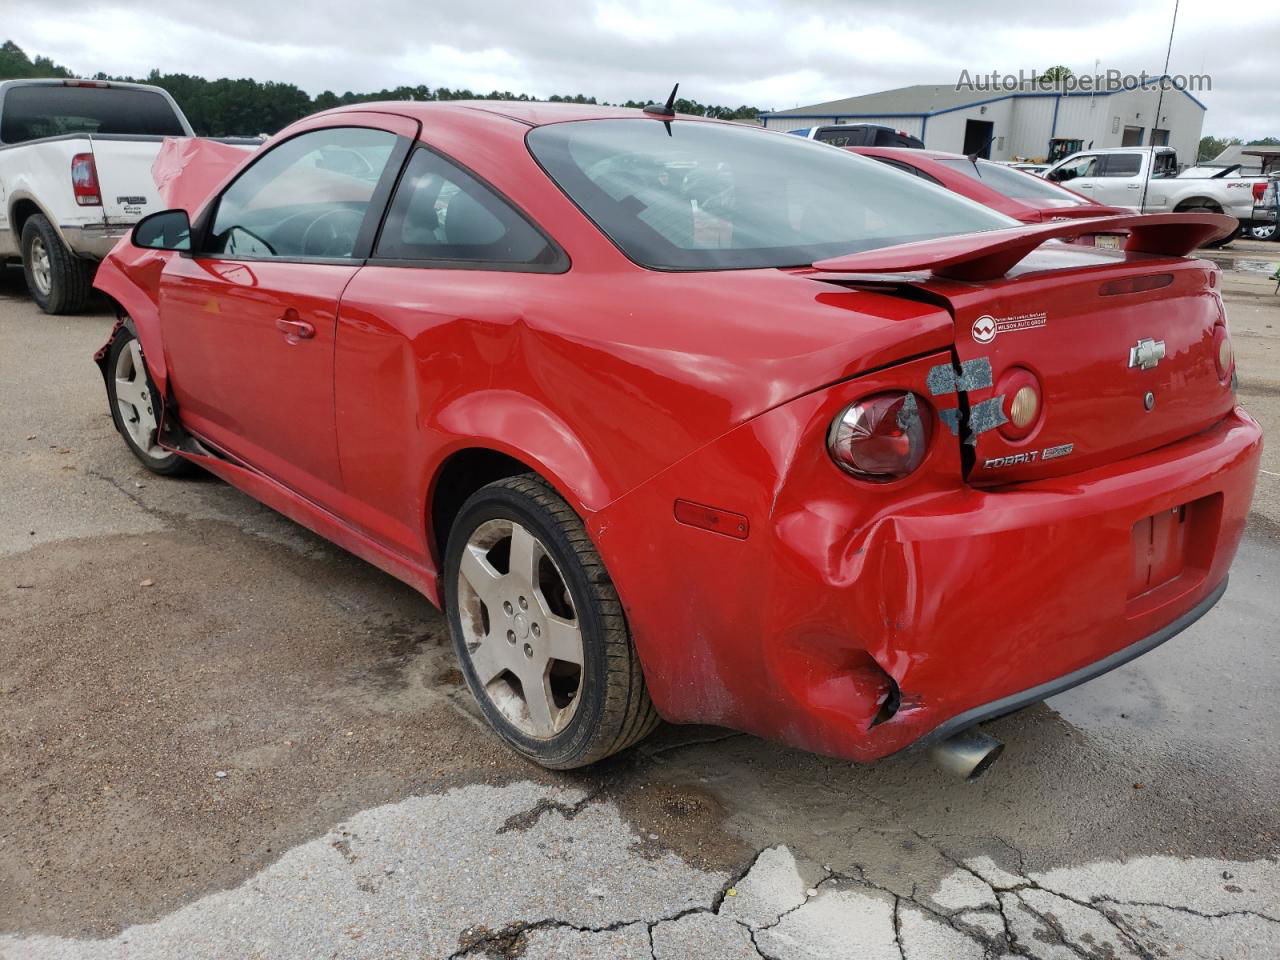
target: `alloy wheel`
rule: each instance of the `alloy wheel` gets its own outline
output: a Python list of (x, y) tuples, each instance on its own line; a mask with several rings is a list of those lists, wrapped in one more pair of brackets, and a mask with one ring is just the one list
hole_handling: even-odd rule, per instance
[(516, 521), (500, 518), (485, 521), (472, 532), (461, 555), (457, 591), (457, 600), (465, 648), (478, 684), (495, 707), (519, 732), (536, 739), (549, 739), (562, 732), (571, 721), (580, 698), (584, 658), (583, 636), (566, 580), (545, 546), (531, 531)]
[(45, 242), (40, 236), (36, 236), (31, 243), (29, 255), (32, 280), (37, 290), (41, 296), (46, 297), (52, 292), (52, 270), (49, 252)]
[(115, 396), (121, 422), (137, 448), (151, 458), (159, 460), (169, 456), (168, 452), (156, 442), (157, 423), (145, 367), (138, 339), (132, 339), (118, 354), (115, 366)]

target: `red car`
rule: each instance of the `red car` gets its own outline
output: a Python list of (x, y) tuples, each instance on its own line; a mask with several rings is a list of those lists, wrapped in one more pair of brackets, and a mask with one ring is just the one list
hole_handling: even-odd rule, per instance
[[(1213, 214), (1115, 218), (1104, 224), (1131, 232), (1124, 254), (1051, 244), (1097, 224), (1024, 224), (839, 149), (741, 125), (630, 110), (546, 103), (396, 103), (337, 109), (295, 123), (240, 163), (204, 200), (145, 218), (104, 264), (96, 284), (119, 304), (121, 321), (99, 354), (114, 422), (144, 466), (165, 475), (197, 464), (417, 588), (447, 612), (462, 671), (490, 723), (514, 748), (548, 767), (579, 767), (637, 742), (659, 721), (720, 724), (863, 762), (924, 741), (955, 757), (959, 733), (1133, 658), (1197, 619), (1221, 596), (1248, 511), (1262, 443), (1258, 426), (1235, 404), (1231, 350), (1214, 266), (1182, 256), (1231, 225)], [(970, 772), (995, 756), (991, 741), (979, 741)]]
[(1127, 210), (1095, 203), (1057, 184), (1005, 165), (982, 159), (972, 160), (967, 155), (928, 150), (878, 147), (848, 147), (847, 149), (951, 190), (1025, 223), (1032, 223), (1128, 214)]

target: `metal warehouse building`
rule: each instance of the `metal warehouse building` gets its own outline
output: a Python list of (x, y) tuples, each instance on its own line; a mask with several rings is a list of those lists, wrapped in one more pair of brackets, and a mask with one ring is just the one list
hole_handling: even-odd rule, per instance
[(920, 137), (930, 149), (969, 153), (976, 151), (990, 159), (1007, 160), (1016, 157), (1040, 160), (1048, 155), (1051, 141), (1061, 140), (1074, 149), (1167, 144), (1175, 148), (1182, 163), (1195, 163), (1206, 107), (1190, 93), (1171, 88), (1165, 91), (1160, 118), (1156, 118), (1159, 89), (1130, 87), (1098, 92), (1051, 91), (1035, 88), (1006, 92), (959, 90), (950, 84), (913, 86), (765, 114), (761, 118), (765, 127), (784, 131), (821, 125), (860, 122), (881, 123)]

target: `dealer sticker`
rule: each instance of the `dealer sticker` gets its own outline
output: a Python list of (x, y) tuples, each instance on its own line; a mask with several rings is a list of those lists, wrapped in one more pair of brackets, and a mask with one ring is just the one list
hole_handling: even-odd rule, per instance
[(984, 315), (975, 320), (971, 329), (973, 339), (979, 343), (991, 343), (999, 333), (1010, 333), (1041, 328), (1047, 326), (1047, 314), (1043, 311), (1002, 318)]

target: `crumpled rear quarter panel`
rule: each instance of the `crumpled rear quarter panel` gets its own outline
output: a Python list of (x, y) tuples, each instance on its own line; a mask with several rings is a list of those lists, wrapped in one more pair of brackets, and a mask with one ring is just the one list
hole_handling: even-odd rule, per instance
[[(843, 475), (825, 453), (825, 429), (842, 406), (884, 389), (913, 388), (926, 397), (924, 377), (946, 354), (939, 354), (813, 393), (762, 415), (699, 451), (591, 518), (591, 530), (622, 596), (655, 705), (667, 720), (731, 726), (820, 753), (867, 761), (898, 751), (960, 713), (1051, 680), (1104, 657), (1159, 630), (1208, 596), (1226, 575), (1244, 527), (1260, 456), (1260, 430), (1241, 410), (1199, 436), (1089, 473), (986, 492), (962, 484), (958, 444), (932, 411), (934, 442), (924, 466), (907, 480), (881, 486)], [(1134, 601), (1128, 596), (1135, 521), (1203, 497), (1221, 497), (1204, 563), (1158, 593)], [(678, 497), (744, 514), (751, 524), (746, 541), (676, 523), (672, 505)], [(890, 720), (874, 722), (884, 696), (868, 656), (898, 682), (902, 704)]]

